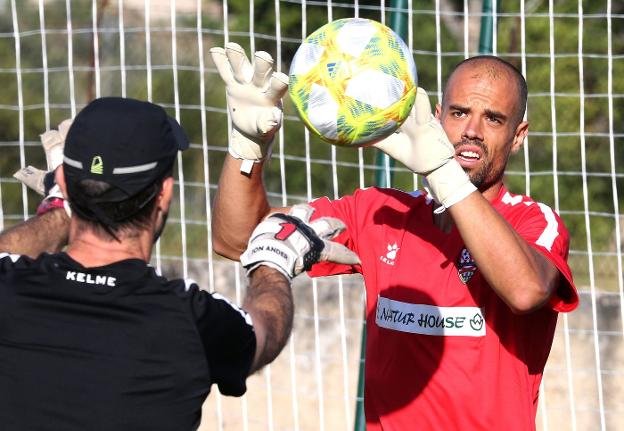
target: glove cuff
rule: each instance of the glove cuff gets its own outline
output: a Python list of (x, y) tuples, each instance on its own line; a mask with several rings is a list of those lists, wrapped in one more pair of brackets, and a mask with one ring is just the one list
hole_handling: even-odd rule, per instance
[(40, 204), (37, 209), (37, 215), (40, 215), (52, 209), (57, 208), (62, 208), (65, 210), (68, 217), (71, 218), (72, 215), (70, 206), (68, 201), (64, 197), (59, 186), (55, 183), (47, 192), (48, 194)]
[(71, 218), (71, 211), (69, 206), (66, 200), (62, 198), (58, 197), (48, 197), (41, 202), (37, 208), (36, 213), (37, 216), (40, 216), (54, 209), (63, 208), (69, 217)]
[(284, 242), (273, 239), (273, 234), (264, 234), (260, 238), (254, 239), (249, 248), (241, 255), (240, 260), (241, 264), (246, 270), (247, 277), (255, 269), (261, 265), (266, 265), (278, 270), (290, 280), (295, 277), (297, 254)]
[(236, 159), (242, 160), (240, 171), (249, 174), (252, 169), (254, 164), (258, 163), (270, 157), (274, 138), (273, 137), (267, 142), (259, 142), (244, 135), (234, 128), (231, 133), (230, 142), (228, 148), (229, 154)]
[(265, 159), (265, 157), (260, 158), (256, 159), (249, 159), (244, 157), (239, 154), (230, 146), (228, 149), (228, 153), (234, 158), (242, 161), (240, 171), (246, 174), (250, 174), (253, 168), (253, 165), (259, 163)]
[(468, 176), (456, 160), (452, 159), (426, 176), (426, 187), (432, 196), (442, 207), (436, 209), (436, 213), (441, 213), (451, 206), (461, 201), (477, 189), (470, 181)]

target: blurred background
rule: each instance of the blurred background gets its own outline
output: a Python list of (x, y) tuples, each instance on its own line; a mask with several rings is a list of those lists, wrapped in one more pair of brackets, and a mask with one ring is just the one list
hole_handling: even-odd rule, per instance
[[(571, 234), (570, 264), (581, 295), (581, 307), (570, 315), (561, 315), (551, 356), (544, 374), (537, 429), (624, 430), (624, 305), (620, 208), (624, 159), (624, 3), (607, 0), (584, 1), (400, 0), (340, 2), (289, 0), (0, 0), (0, 227), (9, 226), (33, 214), (40, 198), (13, 179), (12, 174), (24, 165), (46, 166), (38, 135), (79, 111), (88, 101), (101, 96), (123, 96), (153, 101), (165, 107), (186, 129), (193, 146), (178, 158), (175, 209), (152, 262), (165, 276), (193, 277), (207, 290), (218, 291), (240, 301), (244, 292), (244, 279), (238, 264), (214, 256), (210, 242), (210, 206), (227, 146), (228, 120), (223, 87), (207, 50), (233, 40), (251, 52), (265, 49), (276, 59), (276, 68), (287, 73), (292, 58), (303, 38), (330, 20), (356, 16), (374, 19), (392, 27), (411, 48), (418, 70), (419, 85), (428, 91), (434, 104), (441, 98), (442, 85), (455, 63), (480, 52), (497, 54), (517, 66), (526, 77), (529, 88), (527, 116), (531, 129), (523, 151), (511, 160), (506, 181), (512, 192), (526, 194), (554, 208), (563, 218)], [(242, 400), (212, 394), (205, 407), (202, 429), (337, 430), (361, 429), (359, 380), (364, 301), (361, 277), (353, 276), (313, 280), (303, 277), (294, 286), (297, 307), (293, 337), (278, 361), (249, 380), (250, 391)], [(285, 122), (273, 148), (273, 158), (266, 172), (266, 182), (273, 205), (290, 205), (321, 196), (337, 197), (364, 186), (385, 185), (409, 191), (419, 186), (419, 179), (400, 165), (395, 165), (371, 149), (335, 148), (308, 134), (287, 95), (284, 100)]]

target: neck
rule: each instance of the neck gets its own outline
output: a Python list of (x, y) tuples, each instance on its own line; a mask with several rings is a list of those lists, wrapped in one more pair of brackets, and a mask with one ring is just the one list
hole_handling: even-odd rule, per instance
[(484, 198), (490, 202), (492, 202), (498, 195), (503, 185), (502, 181), (498, 181), (487, 189), (482, 191), (480, 190)]
[(78, 229), (78, 222), (72, 218), (69, 240), (69, 244), (66, 250), (67, 254), (82, 265), (86, 267), (93, 267), (106, 265), (123, 260), (130, 259), (138, 259), (149, 262), (151, 256), (152, 244), (152, 238), (149, 230), (141, 230), (139, 234), (130, 237), (122, 233), (118, 237), (120, 241), (110, 238), (103, 238), (88, 228)]

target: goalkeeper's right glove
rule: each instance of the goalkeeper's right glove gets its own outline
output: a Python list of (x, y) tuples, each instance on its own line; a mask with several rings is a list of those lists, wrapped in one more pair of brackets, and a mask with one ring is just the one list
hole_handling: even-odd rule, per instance
[(37, 214), (40, 215), (54, 208), (63, 208), (71, 218), (71, 210), (61, 191), (59, 186), (55, 183), (55, 169), (63, 163), (63, 152), (66, 136), (72, 122), (70, 118), (59, 123), (58, 130), (49, 130), (39, 136), (46, 155), (47, 169), (46, 171), (30, 166), (25, 167), (14, 173), (13, 176), (25, 185), (44, 197), (41, 203), (37, 209)]
[(288, 214), (276, 213), (270, 215), (261, 222), (255, 229), (250, 238), (247, 250), (242, 254), (240, 260), (248, 275), (261, 264), (278, 270), (291, 280), (302, 272), (310, 269), (312, 265), (320, 261), (328, 261), (336, 263), (351, 265), (360, 264), (360, 260), (356, 254), (343, 245), (329, 241), (345, 229), (343, 222), (336, 218), (324, 217), (309, 222), (310, 217), (314, 210), (310, 205), (300, 204), (292, 207)]
[(253, 165), (269, 155), (274, 136), (281, 126), (282, 118), (282, 108), (281, 99), (287, 90), (289, 80), (287, 75), (279, 72), (273, 72), (273, 59), (267, 52), (259, 51), (255, 53), (253, 67), (249, 61), (242, 47), (234, 42), (225, 44), (225, 49), (218, 47), (211, 48), (210, 52), (219, 73), (226, 86), (227, 103), (233, 124), (229, 145), (229, 152), (233, 157), (244, 160), (240, 170), (246, 173), (250, 173)]
[(431, 113), (431, 108), (427, 94), (424, 89), (418, 87), (415, 103), (410, 114), (398, 131), (387, 138), (373, 145), (403, 164), (414, 172), (424, 176), (430, 193), (435, 201), (442, 205), (441, 211), (462, 200), (477, 189), (470, 181), (469, 177), (454, 158), (455, 150), (439, 122)]

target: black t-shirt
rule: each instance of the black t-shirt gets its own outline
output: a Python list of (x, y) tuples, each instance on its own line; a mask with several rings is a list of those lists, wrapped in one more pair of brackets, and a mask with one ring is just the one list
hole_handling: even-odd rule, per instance
[(35, 260), (21, 256), (0, 254), (0, 428), (4, 430), (121, 431), (194, 430), (199, 426), (202, 404), (209, 392), (212, 383), (217, 383), (222, 394), (240, 396), (246, 391), (245, 382), (255, 353), (256, 341), (249, 315), (219, 295), (202, 291), (191, 281), (167, 279), (156, 274), (154, 269), (141, 260), (126, 260), (102, 267), (85, 268), (64, 253), (51, 255), (45, 253)]

